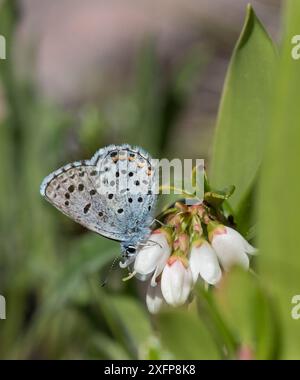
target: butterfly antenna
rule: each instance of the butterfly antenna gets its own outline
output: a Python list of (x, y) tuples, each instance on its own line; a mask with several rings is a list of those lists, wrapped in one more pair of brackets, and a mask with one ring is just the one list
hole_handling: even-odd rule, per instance
[(152, 223), (151, 224), (151, 225), (155, 223), (157, 223), (162, 226), (164, 226), (162, 227), (166, 226), (166, 224), (157, 219), (153, 219)]
[(152, 247), (153, 245), (157, 245), (161, 248), (163, 248), (162, 245), (157, 242), (150, 239), (149, 238), (148, 242), (152, 243)]
[[(158, 223), (159, 225), (163, 227), (174, 228), (174, 225), (166, 224), (157, 219), (153, 219), (152, 224), (151, 222), (150, 226), (154, 224), (154, 223)], [(183, 214), (183, 212), (179, 212), (178, 215), (181, 214)]]
[(106, 275), (106, 277), (104, 281), (102, 282), (101, 287), (103, 287), (107, 284), (108, 280), (109, 277), (112, 271), (115, 267), (116, 262), (120, 260), (120, 257), (118, 256), (116, 256), (113, 261)]
[[(159, 243), (150, 239), (145, 243), (140, 243), (139, 246), (143, 246), (147, 248), (152, 247), (154, 245), (159, 245), (160, 248), (164, 248)], [(152, 244), (149, 244), (150, 243)]]

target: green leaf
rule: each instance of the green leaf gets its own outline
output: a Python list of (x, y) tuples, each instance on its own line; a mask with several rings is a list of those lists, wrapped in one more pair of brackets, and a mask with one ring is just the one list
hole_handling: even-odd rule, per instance
[(218, 117), (210, 175), (211, 185), (215, 188), (225, 187), (229, 184), (234, 184), (237, 190), (231, 198), (230, 203), (236, 214), (238, 212), (240, 205), (253, 183), (261, 163), (262, 156), (268, 122), (268, 112), (271, 94), (273, 90), (274, 74), (276, 55), (272, 42), (249, 4), (244, 26), (234, 50), (228, 70), (224, 86)]
[(158, 317), (160, 332), (163, 345), (173, 354), (176, 359), (187, 360), (214, 359), (219, 359), (220, 357), (218, 349), (215, 342), (203, 322), (194, 314), (178, 310), (174, 310), (161, 313)]
[(292, 297), (300, 293), (299, 275), (300, 271), (300, 257), (299, 253), (300, 241), (300, 221), (297, 202), (300, 192), (300, 180), (299, 176), (300, 154), (299, 102), (300, 96), (300, 61), (292, 58), (292, 49), (296, 46), (291, 43), (293, 35), (299, 35), (300, 15), (300, 1), (286, 1), (286, 9), (284, 23), (283, 43), (278, 71), (278, 80), (274, 85), (275, 98), (273, 107), (274, 111), (272, 117), (272, 130), (269, 135), (266, 150), (266, 157), (262, 167), (259, 212), (259, 238), (261, 254), (259, 265), (261, 274), (272, 292), (280, 312), (283, 328), (283, 358), (294, 359), (299, 359), (300, 325), (298, 320), (294, 320), (291, 315), (292, 308), (297, 305), (292, 305)]

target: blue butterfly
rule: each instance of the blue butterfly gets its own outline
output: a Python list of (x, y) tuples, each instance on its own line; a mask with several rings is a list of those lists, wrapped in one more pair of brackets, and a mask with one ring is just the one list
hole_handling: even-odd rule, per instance
[(139, 147), (132, 147), (126, 144), (118, 146), (111, 145), (98, 150), (91, 159), (70, 163), (48, 175), (43, 181), (40, 188), (40, 193), (60, 211), (85, 227), (107, 238), (120, 242), (122, 257), (126, 266), (134, 261), (138, 247), (146, 241), (151, 231), (150, 227), (154, 220), (153, 215), (157, 196), (156, 186), (157, 186), (155, 162), (148, 153)]

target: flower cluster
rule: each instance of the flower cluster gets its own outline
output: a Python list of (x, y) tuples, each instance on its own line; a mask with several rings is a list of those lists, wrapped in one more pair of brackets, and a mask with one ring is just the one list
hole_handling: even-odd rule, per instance
[(179, 306), (186, 303), (193, 287), (199, 279), (211, 285), (216, 285), (222, 277), (222, 269), (227, 271), (234, 265), (239, 265), (247, 269), (249, 268), (249, 255), (254, 254), (255, 250), (236, 230), (221, 223), (210, 215), (204, 204), (188, 206), (181, 203), (176, 203), (176, 207), (165, 217), (163, 226), (153, 231), (146, 244), (138, 252), (134, 264), (133, 274), (142, 281), (149, 281), (146, 299), (147, 307), (151, 313), (157, 313), (164, 303), (174, 306)]

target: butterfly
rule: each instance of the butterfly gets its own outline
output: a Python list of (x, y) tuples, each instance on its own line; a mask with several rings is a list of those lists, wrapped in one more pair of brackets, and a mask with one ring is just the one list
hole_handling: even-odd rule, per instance
[(110, 239), (120, 242), (123, 261), (123, 266), (127, 266), (134, 261), (139, 246), (145, 243), (151, 232), (151, 225), (154, 220), (153, 215), (157, 198), (156, 183), (156, 170), (154, 161), (148, 153), (141, 148), (125, 144), (120, 146), (110, 145), (98, 150), (90, 160), (83, 160), (67, 164), (47, 176), (43, 181), (40, 188), (41, 195), (61, 212), (88, 229)]

